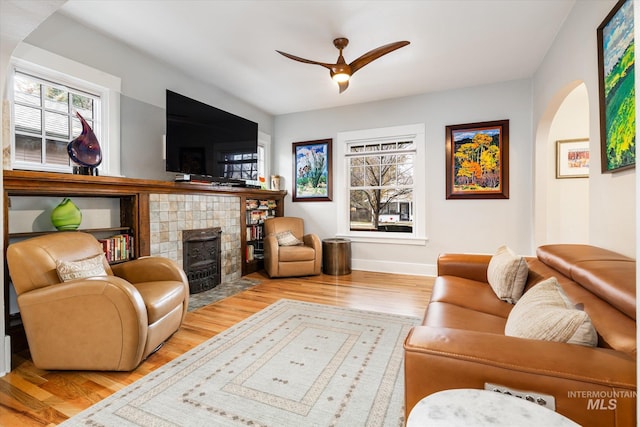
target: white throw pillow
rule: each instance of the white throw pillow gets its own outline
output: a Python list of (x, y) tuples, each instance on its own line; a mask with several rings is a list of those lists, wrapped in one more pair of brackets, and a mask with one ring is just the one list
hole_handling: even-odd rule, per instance
[(528, 274), (528, 266), (524, 257), (516, 255), (505, 245), (499, 248), (494, 256), (490, 260), (487, 271), (487, 276), (489, 284), (499, 299), (510, 303), (515, 304), (522, 295), (526, 282)]
[(275, 237), (276, 237), (279, 246), (291, 246), (302, 245), (303, 242), (296, 238), (292, 233), (292, 232), (287, 230), (287, 231), (276, 233)]
[(59, 278), (63, 282), (81, 278), (85, 278), (99, 276), (106, 276), (107, 274), (104, 268), (103, 263), (104, 254), (100, 254), (86, 259), (74, 261), (56, 261), (56, 267)]
[(586, 312), (576, 309), (559, 285), (554, 276), (539, 283), (526, 292), (514, 307), (508, 317), (504, 335), (525, 338), (569, 343), (593, 347), (597, 345), (598, 338), (589, 316)]

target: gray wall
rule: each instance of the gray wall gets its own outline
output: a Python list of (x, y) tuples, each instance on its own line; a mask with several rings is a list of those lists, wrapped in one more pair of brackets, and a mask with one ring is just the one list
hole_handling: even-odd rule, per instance
[[(435, 272), (435, 261), (439, 253), (453, 251), (493, 253), (501, 244), (507, 244), (518, 253), (531, 254), (533, 250), (531, 237), (532, 207), (532, 179), (531, 81), (527, 79), (477, 87), (428, 94), (340, 108), (276, 116), (273, 172), (284, 176), (286, 187), (291, 193), (293, 172), (291, 143), (300, 141), (333, 138), (335, 148), (337, 132), (420, 123), (426, 124), (426, 174), (427, 210), (419, 214), (426, 216), (426, 227), (429, 240), (425, 246), (352, 243), (354, 268), (379, 269), (398, 272)], [(509, 157), (510, 195), (509, 200), (445, 200), (445, 126), (503, 119), (510, 119)], [(294, 203), (287, 196), (285, 208), (287, 214), (305, 218), (305, 227), (319, 234), (321, 238), (332, 237), (337, 233), (336, 193), (332, 202)], [(334, 157), (333, 169), (342, 167), (340, 160)], [(334, 188), (345, 187), (345, 182), (334, 182)]]

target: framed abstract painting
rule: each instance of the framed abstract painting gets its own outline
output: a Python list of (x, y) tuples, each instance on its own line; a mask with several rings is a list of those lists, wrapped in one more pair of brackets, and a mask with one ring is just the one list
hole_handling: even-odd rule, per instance
[(615, 6), (597, 29), (600, 115), (601, 162), (602, 172), (614, 172), (635, 167), (635, 81), (634, 66), (635, 62), (634, 47), (634, 16), (632, 0), (621, 0)]

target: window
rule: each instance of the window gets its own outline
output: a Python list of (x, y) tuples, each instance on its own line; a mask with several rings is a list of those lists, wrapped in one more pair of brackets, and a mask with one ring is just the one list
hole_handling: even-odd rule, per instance
[(97, 135), (101, 135), (97, 120), (101, 103), (99, 95), (84, 92), (80, 90), (59, 85), (19, 71), (15, 71), (13, 82), (14, 112), (14, 166), (32, 167), (36, 169), (45, 168), (49, 170), (57, 170), (68, 171), (71, 164), (67, 151), (68, 142), (78, 136), (82, 129), (79, 119), (75, 115), (76, 111), (81, 114)]
[[(350, 231), (377, 231), (386, 232), (390, 231), (413, 232), (413, 221), (412, 216), (408, 214), (408, 207), (412, 206), (414, 189), (413, 180), (413, 167), (415, 155), (415, 144), (411, 141), (404, 141), (394, 142), (388, 141), (383, 143), (377, 142), (357, 142), (349, 143), (346, 155), (349, 165)], [(401, 206), (404, 206), (404, 215), (400, 215)]]
[(12, 103), (11, 126), (11, 167), (17, 169), (38, 170), (71, 173), (72, 165), (67, 153), (67, 143), (81, 133), (81, 124), (75, 113), (79, 112), (92, 128), (100, 143), (103, 159), (99, 169), (101, 175), (120, 175), (120, 78), (111, 75), (25, 43), (20, 43), (14, 51), (11, 61), (12, 71), (8, 84)]
[(345, 187), (336, 191), (345, 193), (338, 196), (338, 216), (339, 234), (358, 240), (371, 240), (381, 239), (386, 242), (395, 240), (399, 243), (412, 243), (418, 244), (425, 241), (425, 188), (424, 125), (407, 126), (340, 133), (338, 137), (338, 156), (344, 163), (344, 167), (338, 169), (343, 175), (338, 177), (338, 182), (345, 182)]

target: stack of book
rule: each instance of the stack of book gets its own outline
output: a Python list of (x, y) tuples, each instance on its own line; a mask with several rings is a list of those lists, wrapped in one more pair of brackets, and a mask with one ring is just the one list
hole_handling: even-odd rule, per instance
[(108, 261), (113, 262), (125, 261), (134, 258), (134, 247), (133, 236), (126, 234), (122, 234), (99, 240), (103, 247), (103, 250)]

